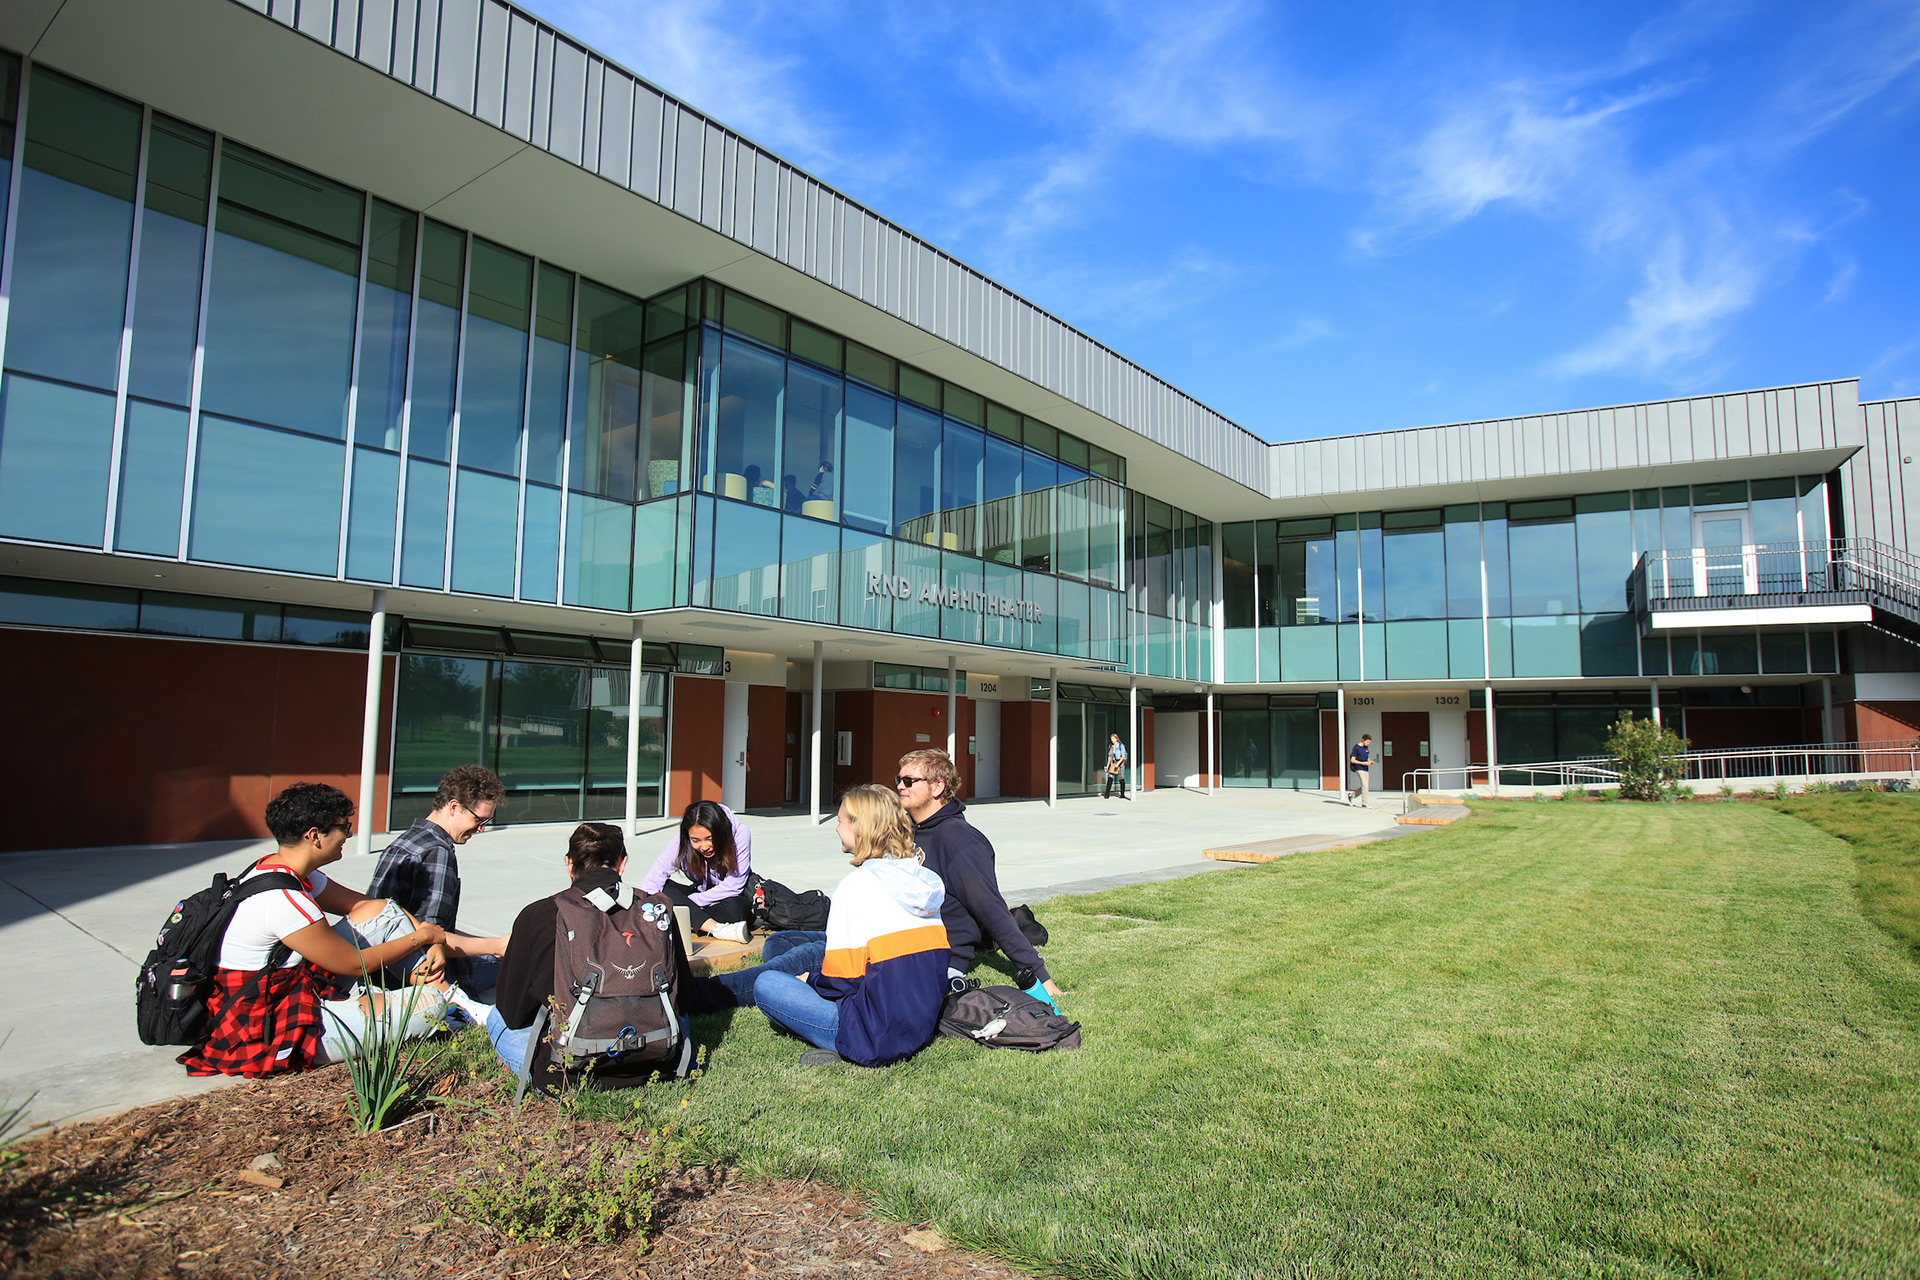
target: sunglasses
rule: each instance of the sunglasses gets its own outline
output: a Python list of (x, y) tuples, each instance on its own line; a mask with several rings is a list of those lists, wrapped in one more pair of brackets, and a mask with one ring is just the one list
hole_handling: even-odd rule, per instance
[(907, 775), (897, 775), (894, 780), (895, 787), (909, 789), (918, 784), (930, 781), (929, 779)]

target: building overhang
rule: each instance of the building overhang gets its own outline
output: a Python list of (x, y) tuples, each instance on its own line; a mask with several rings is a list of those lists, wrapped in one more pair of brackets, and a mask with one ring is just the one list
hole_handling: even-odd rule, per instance
[(1811, 626), (1832, 626), (1864, 623), (1872, 620), (1872, 606), (1862, 603), (1839, 604), (1730, 607), (1704, 609), (1657, 609), (1648, 614), (1649, 632), (1709, 630), (1719, 628), (1793, 628)]

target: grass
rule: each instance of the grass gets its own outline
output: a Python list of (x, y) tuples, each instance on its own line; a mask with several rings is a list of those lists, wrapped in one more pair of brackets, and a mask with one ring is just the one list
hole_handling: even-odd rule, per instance
[(1920, 961), (1920, 793), (1828, 793), (1786, 797), (1770, 807), (1810, 823), (1851, 844), (1855, 858), (1856, 890), (1861, 912), (1911, 950)]
[(950, 1239), (1046, 1273), (1070, 1276), (1896, 1276), (1920, 1272), (1920, 968), (1855, 907), (1853, 859), (1842, 841), (1760, 805), (1486, 805), (1447, 829), (1342, 852), (1297, 855), (1266, 866), (1052, 902), (1040, 913), (1055, 935), (1048, 956), (1086, 1030), (1083, 1051), (1030, 1056), (945, 1041), (889, 1070), (800, 1069), (798, 1042), (774, 1035), (753, 1010), (701, 1021), (702, 1039), (720, 1041), (709, 1072), (691, 1089), (669, 1086), (583, 1101), (609, 1115), (651, 1110), (696, 1124), (695, 1138), (754, 1172), (818, 1177), (862, 1191), (888, 1216), (933, 1220)]

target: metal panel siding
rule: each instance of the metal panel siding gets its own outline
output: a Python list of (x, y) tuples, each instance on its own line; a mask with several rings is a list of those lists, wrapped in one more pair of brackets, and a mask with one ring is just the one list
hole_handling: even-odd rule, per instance
[(536, 29), (533, 89), (533, 106), (529, 139), (534, 146), (547, 147), (552, 112), (554, 37), (545, 27)]
[(504, 127), (506, 120), (506, 102), (509, 84), (507, 61), (511, 14), (498, 0), (487, 0), (480, 10), (474, 114), (497, 127)]
[(591, 171), (599, 172), (599, 150), (602, 127), (604, 64), (600, 59), (590, 57), (587, 62), (584, 110), (580, 130), (581, 136), (579, 164)]
[(703, 121), (703, 136), (701, 158), (701, 188), (699, 220), (712, 229), (719, 230), (722, 180), (724, 169), (724, 153), (725, 133), (718, 127)]
[(438, 51), (437, 37), (439, 21), (438, 0), (413, 0), (405, 6), (413, 11), (415, 26), (413, 50), (412, 84), (430, 95), (434, 92), (435, 67)]
[(362, 0), (358, 56), (361, 61), (384, 73), (391, 73), (393, 51), (394, 19), (394, 0)]
[(779, 166), (773, 158), (756, 150), (751, 155), (753, 174), (751, 189), (752, 210), (746, 242), (758, 252), (771, 256), (777, 240), (777, 205), (779, 174)]
[(504, 97), (504, 129), (523, 140), (531, 140), (534, 114), (535, 58), (539, 32), (535, 24), (516, 12), (509, 23), (506, 58), (506, 85)]
[(632, 151), (632, 127), (634, 111), (634, 80), (611, 66), (605, 69), (604, 87), (602, 93), (603, 109), (600, 124), (599, 155), (597, 170), (603, 177), (622, 186), (628, 186)]
[(565, 41), (556, 40), (554, 44), (551, 120), (547, 149), (577, 165), (582, 161), (583, 118), (587, 72), (587, 55), (583, 50)]
[(475, 69), (478, 49), (480, 20), (478, 0), (441, 0), (437, 43), (438, 49), (434, 92), (437, 97), (469, 113), (473, 112), (475, 104)]
[(665, 103), (661, 95), (649, 86), (636, 83), (634, 100), (633, 153), (628, 184), (635, 193), (651, 200), (661, 201), (660, 178), (662, 167), (662, 116)]
[(336, 9), (332, 42), (333, 47), (350, 57), (356, 56), (359, 42), (360, 16), (360, 0), (344, 0)]
[(305, 34), (324, 43), (331, 44), (335, 17), (333, 0), (300, 0), (295, 26)]
[(695, 221), (700, 219), (701, 168), (705, 122), (684, 107), (677, 110), (673, 160), (671, 206), (675, 211)]
[(238, 0), (244, 5), (264, 15), (270, 15), (270, 5), (268, 0)]

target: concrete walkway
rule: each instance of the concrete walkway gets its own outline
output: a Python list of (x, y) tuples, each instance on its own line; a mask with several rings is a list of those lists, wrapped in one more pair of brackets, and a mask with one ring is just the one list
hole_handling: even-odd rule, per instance
[[(34, 1123), (102, 1114), (231, 1082), (189, 1078), (173, 1059), (179, 1051), (142, 1046), (134, 1029), (132, 980), (168, 908), (224, 870), (236, 871), (272, 848), (270, 842), (224, 842), (0, 854), (0, 950), (9, 970), (0, 986), (0, 1034), (12, 1033), (0, 1051), (0, 1100), (36, 1094), (28, 1113)], [(1215, 795), (1162, 789), (1132, 802), (1073, 796), (1050, 810), (1043, 801), (988, 801), (969, 806), (969, 818), (995, 842), (1000, 880), (1009, 904), (1230, 868), (1234, 865), (1200, 860), (1201, 848), (1252, 840), (1306, 836), (1304, 847), (1326, 847), (1404, 833), (1392, 821), (1399, 799), (1376, 795), (1372, 810), (1350, 810), (1341, 799), (1315, 792), (1223, 791)], [(566, 825), (517, 826), (484, 833), (462, 849), (462, 926), (478, 933), (505, 931), (525, 903), (563, 889)], [(814, 828), (804, 813), (750, 816), (755, 869), (796, 889), (832, 889), (848, 868), (829, 824)], [(632, 846), (640, 874), (678, 826), (666, 821), (645, 824)], [(371, 879), (375, 858), (350, 856), (326, 870), (344, 883), (362, 889)]]

